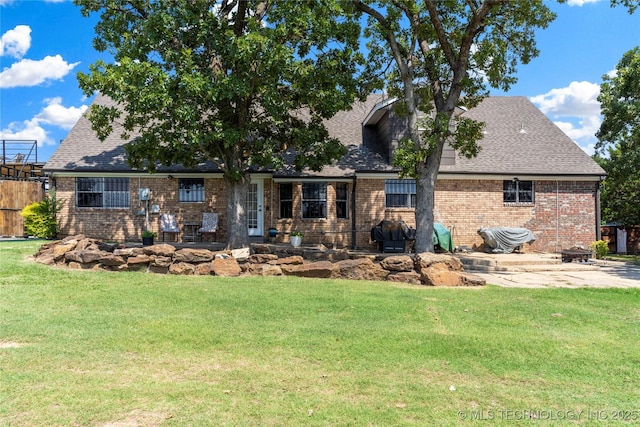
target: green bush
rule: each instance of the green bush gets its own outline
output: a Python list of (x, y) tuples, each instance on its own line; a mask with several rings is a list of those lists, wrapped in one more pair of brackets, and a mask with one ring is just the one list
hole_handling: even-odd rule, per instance
[(44, 238), (54, 238), (58, 235), (57, 220), (57, 213), (61, 210), (64, 203), (63, 201), (58, 201), (54, 191), (50, 191), (50, 194), (44, 197), (42, 201), (33, 203), (27, 206), (21, 211), (21, 216), (25, 217), (25, 231), (27, 235)]
[(606, 242), (602, 240), (598, 240), (591, 243), (589, 247), (592, 252), (594, 252), (597, 259), (601, 259), (605, 257), (608, 253), (608, 251), (609, 251), (607, 242)]

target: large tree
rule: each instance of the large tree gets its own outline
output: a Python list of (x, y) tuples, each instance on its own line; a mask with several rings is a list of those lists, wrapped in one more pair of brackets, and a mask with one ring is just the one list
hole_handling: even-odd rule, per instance
[(360, 26), (343, 14), (336, 0), (75, 0), (84, 15), (100, 13), (93, 46), (100, 51), (110, 50), (116, 62), (108, 64), (101, 61), (91, 65), (90, 74), (79, 74), (80, 86), (88, 96), (98, 91), (116, 101), (120, 108), (93, 106), (89, 117), (99, 137), (103, 139), (113, 130), (112, 123), (120, 119), (128, 133), (137, 132), (141, 135), (125, 147), (130, 166), (154, 172), (159, 165), (180, 164), (191, 169), (205, 161), (215, 162), (223, 174), (227, 190), (227, 231), (229, 249), (249, 246), (245, 206), (251, 169), (263, 167), (278, 168), (283, 164), (284, 147), (296, 151), (295, 164), (298, 168), (306, 166), (316, 170), (344, 154), (345, 149), (340, 142), (329, 137), (322, 121), (350, 107), (358, 90), (354, 79), (360, 56), (357, 50)]
[(604, 182), (602, 194), (603, 219), (622, 223), (624, 225), (640, 225), (640, 171), (637, 167), (640, 163), (640, 46), (625, 53), (617, 65), (614, 73), (604, 76), (598, 100), (601, 104), (603, 121), (597, 135), (599, 140), (596, 146), (597, 152), (596, 159), (606, 171), (608, 175)]
[(444, 145), (448, 143), (461, 154), (468, 157), (477, 156), (483, 124), (453, 113), (460, 107), (469, 108), (476, 106), (488, 93), (488, 87), (506, 90), (516, 81), (515, 72), (518, 63), (527, 63), (538, 54), (534, 38), (536, 28), (545, 28), (555, 17), (542, 0), (351, 0), (354, 7), (369, 17), (365, 35), (370, 39), (368, 69), (371, 74), (384, 73), (388, 93), (400, 99), (407, 118), (409, 136), (395, 153), (394, 162), (401, 170), (401, 175), (416, 178), (416, 252), (433, 251), (434, 191)]

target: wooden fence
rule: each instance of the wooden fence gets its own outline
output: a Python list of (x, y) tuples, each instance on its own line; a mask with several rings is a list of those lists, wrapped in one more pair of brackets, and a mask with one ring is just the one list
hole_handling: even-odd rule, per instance
[(44, 196), (44, 190), (41, 182), (31, 181), (4, 180), (0, 179), (0, 236), (7, 237), (17, 236), (22, 237), (24, 234), (24, 219), (20, 214), (23, 208), (35, 202), (41, 201)]

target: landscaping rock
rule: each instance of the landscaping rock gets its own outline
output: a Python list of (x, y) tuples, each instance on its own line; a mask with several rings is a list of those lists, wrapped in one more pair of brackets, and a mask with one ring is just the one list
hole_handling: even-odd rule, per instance
[(414, 261), (415, 270), (419, 272), (423, 269), (428, 267), (435, 263), (442, 263), (446, 264), (448, 269), (454, 271), (463, 271), (463, 266), (459, 259), (453, 256), (444, 254), (438, 254), (426, 252), (424, 253), (416, 254)]
[(65, 253), (75, 249), (76, 248), (76, 244), (72, 243), (68, 243), (64, 244), (59, 244), (52, 248), (52, 255), (55, 260), (59, 260), (64, 257)]
[(150, 262), (150, 257), (147, 255), (138, 255), (133, 257), (129, 257), (127, 260), (127, 264), (131, 267), (135, 267), (135, 266), (139, 267), (142, 266), (146, 267)]
[(301, 277), (318, 278), (330, 278), (337, 267), (332, 263), (328, 261), (319, 261), (317, 262), (311, 262), (298, 265), (292, 265), (286, 264), (281, 266), (282, 271), (285, 275), (289, 275)]
[(258, 264), (248, 263), (247, 266), (246, 272), (251, 275), (268, 276), (280, 276), (284, 274), (280, 266), (276, 265), (268, 264)]
[(185, 248), (175, 251), (173, 257), (174, 261), (181, 262), (196, 263), (213, 261), (214, 253), (206, 249), (201, 249)]
[(347, 260), (340, 261), (334, 264), (335, 267), (332, 274), (332, 278), (338, 278), (356, 280), (385, 280), (389, 273), (390, 272), (382, 268), (379, 264), (375, 264), (371, 259), (367, 258), (359, 258), (361, 259)]
[[(34, 256), (37, 262), (49, 265), (66, 264), (73, 269), (102, 269), (111, 271), (140, 270), (156, 273), (183, 275), (206, 275), (213, 274), (225, 277), (235, 277), (243, 273), (264, 276), (288, 275), (315, 278), (336, 278), (356, 280), (386, 280), (402, 283), (438, 286), (482, 286), (486, 282), (478, 276), (464, 272), (459, 259), (450, 255), (426, 253), (416, 255), (414, 259), (406, 255), (394, 255), (357, 253), (352, 255), (347, 251), (337, 251), (328, 249), (322, 245), (299, 248), (280, 246), (276, 253), (271, 253), (272, 249), (269, 245), (254, 245), (255, 254), (249, 256), (247, 251), (236, 252), (236, 256), (247, 261), (240, 264), (232, 255), (232, 251), (212, 251), (200, 248), (186, 248), (178, 250), (172, 245), (161, 243), (145, 247), (126, 248), (121, 245), (109, 245), (79, 234), (56, 242), (46, 242)], [(305, 259), (303, 253), (314, 259), (323, 259), (319, 261)]]
[(392, 256), (386, 257), (381, 260), (380, 264), (384, 269), (392, 271), (403, 272), (408, 272), (413, 271), (414, 267), (414, 260), (410, 256), (402, 255)]
[(147, 255), (151, 255), (168, 256), (173, 257), (174, 253), (176, 252), (176, 248), (174, 246), (164, 243), (159, 243), (161, 244), (156, 244), (148, 246), (142, 248), (143, 252)]
[(129, 257), (141, 255), (145, 255), (145, 250), (142, 248), (119, 248), (114, 250), (113, 254), (118, 256)]
[(248, 262), (254, 264), (265, 264), (271, 261), (275, 261), (279, 258), (275, 255), (271, 254), (253, 254), (248, 258)]
[(167, 268), (172, 264), (173, 260), (173, 258), (166, 256), (152, 255), (148, 258), (150, 258), (150, 266), (157, 267), (167, 267)]
[(225, 277), (235, 277), (241, 275), (241, 269), (237, 262), (235, 258), (229, 256), (225, 257), (221, 255), (217, 255), (212, 262), (211, 270), (215, 275)]
[(399, 283), (404, 283), (418, 285), (422, 285), (421, 279), (421, 275), (414, 271), (409, 271), (405, 272), (400, 272), (388, 275), (387, 278), (388, 281)]
[(171, 264), (169, 268), (169, 274), (180, 275), (194, 275), (196, 269), (195, 265), (185, 262), (179, 262)]
[(76, 250), (72, 250), (74, 251), (69, 251), (64, 254), (65, 259), (83, 264), (96, 263), (102, 258), (109, 254), (108, 253), (95, 250), (81, 250), (83, 251)]
[(206, 263), (200, 263), (195, 265), (195, 274), (198, 275), (210, 275), (212, 271), (211, 268), (213, 263), (209, 262), (204, 262)]
[(100, 264), (107, 266), (117, 266), (127, 264), (127, 262), (123, 257), (114, 255), (111, 253), (107, 253), (109, 254), (103, 257), (98, 260)]
[(231, 256), (239, 262), (243, 262), (247, 260), (250, 256), (251, 252), (250, 248), (242, 248), (238, 249), (233, 249), (231, 252)]
[(277, 265), (300, 265), (304, 263), (304, 260), (302, 256), (294, 255), (296, 256), (290, 256), (282, 258), (279, 258), (275, 260), (267, 262), (270, 264)]

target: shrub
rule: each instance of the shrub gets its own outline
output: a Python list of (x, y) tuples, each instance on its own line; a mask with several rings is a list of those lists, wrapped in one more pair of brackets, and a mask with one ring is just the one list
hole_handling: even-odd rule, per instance
[(61, 210), (64, 203), (63, 201), (58, 201), (54, 191), (50, 191), (49, 195), (45, 196), (42, 201), (33, 203), (27, 206), (21, 211), (21, 216), (25, 217), (25, 231), (27, 235), (44, 238), (54, 238), (58, 235), (57, 220), (57, 213)]
[(608, 253), (608, 243), (602, 240), (598, 240), (591, 243), (589, 247), (592, 252), (594, 252), (597, 259), (601, 259), (605, 257)]

